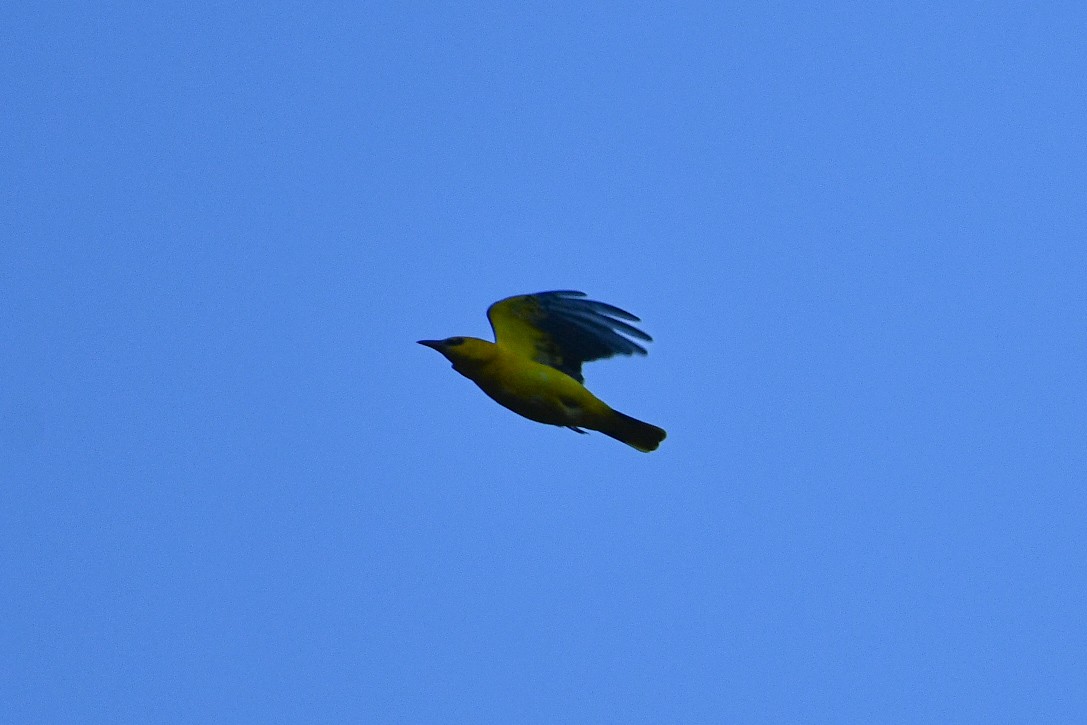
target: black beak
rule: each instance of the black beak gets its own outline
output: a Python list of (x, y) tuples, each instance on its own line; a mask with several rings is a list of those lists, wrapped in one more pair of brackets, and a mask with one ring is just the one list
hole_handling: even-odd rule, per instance
[(441, 351), (442, 341), (438, 340), (419, 340), (417, 344), (420, 344), (438, 351)]

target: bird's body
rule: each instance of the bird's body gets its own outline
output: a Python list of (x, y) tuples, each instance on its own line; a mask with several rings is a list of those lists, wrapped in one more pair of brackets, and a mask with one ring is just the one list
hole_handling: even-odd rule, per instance
[(607, 407), (582, 385), (568, 375), (552, 367), (527, 359), (496, 344), (467, 337), (458, 352), (467, 353), (471, 357), (461, 356), (454, 362), (453, 368), (474, 382), (495, 401), (527, 418), (543, 423), (562, 426), (587, 427), (587, 419), (605, 414)]
[(507, 408), (531, 420), (552, 425), (599, 431), (643, 451), (655, 450), (666, 435), (663, 430), (613, 410), (582, 385), (580, 369), (582, 362), (618, 354), (646, 354), (644, 349), (616, 331), (648, 341), (649, 336), (621, 320), (638, 321), (636, 317), (607, 304), (579, 299), (584, 293), (562, 291), (512, 297), (493, 304), (487, 313), (497, 337), (494, 343), (476, 338), (464, 337), (419, 341), (448, 357), (455, 370), (476, 383), (488, 396)]

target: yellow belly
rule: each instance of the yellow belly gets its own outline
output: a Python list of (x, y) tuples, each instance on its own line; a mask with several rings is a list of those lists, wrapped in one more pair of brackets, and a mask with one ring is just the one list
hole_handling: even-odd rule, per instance
[(489, 396), (503, 406), (527, 418), (543, 423), (562, 426), (593, 427), (593, 422), (610, 412), (608, 406), (598, 399), (576, 380), (556, 369), (525, 359), (501, 355), (472, 379)]

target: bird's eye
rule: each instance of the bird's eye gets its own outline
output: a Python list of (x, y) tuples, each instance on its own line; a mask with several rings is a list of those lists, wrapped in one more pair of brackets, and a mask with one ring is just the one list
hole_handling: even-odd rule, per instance
[(465, 341), (463, 337), (453, 337), (446, 340), (446, 344), (450, 346), (456, 346), (461, 344)]

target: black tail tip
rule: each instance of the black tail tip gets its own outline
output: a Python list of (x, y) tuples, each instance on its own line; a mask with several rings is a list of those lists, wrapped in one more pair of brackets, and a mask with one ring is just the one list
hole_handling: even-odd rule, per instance
[(615, 411), (615, 415), (612, 426), (601, 432), (642, 452), (651, 452), (657, 449), (662, 441), (667, 437), (666, 430)]

